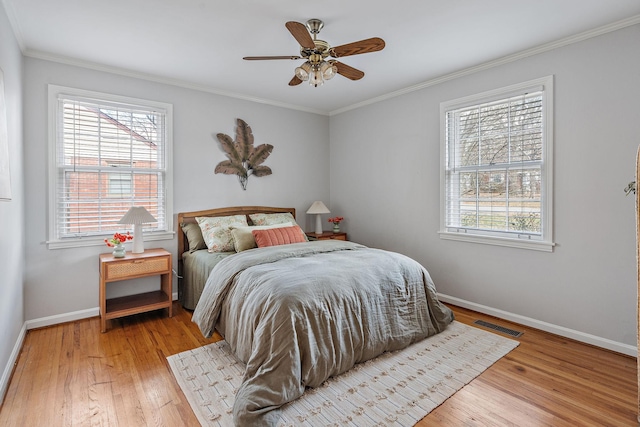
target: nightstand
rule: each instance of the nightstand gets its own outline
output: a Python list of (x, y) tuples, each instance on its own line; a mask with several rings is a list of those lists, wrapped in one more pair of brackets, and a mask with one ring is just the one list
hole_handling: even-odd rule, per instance
[[(99, 258), (100, 274), (100, 286), (99, 290), (101, 325), (101, 331), (105, 333), (107, 320), (154, 310), (167, 308), (169, 317), (172, 317), (172, 254), (164, 249), (147, 249), (143, 253), (135, 254), (127, 252), (124, 258), (116, 258), (110, 253), (101, 254)], [(106, 289), (107, 283), (138, 278), (161, 275), (161, 290), (109, 299), (106, 298)]]
[(341, 240), (345, 241), (348, 240), (346, 232), (341, 232), (335, 233), (331, 231), (326, 231), (320, 234), (312, 232), (307, 232), (306, 234), (310, 241), (313, 240)]

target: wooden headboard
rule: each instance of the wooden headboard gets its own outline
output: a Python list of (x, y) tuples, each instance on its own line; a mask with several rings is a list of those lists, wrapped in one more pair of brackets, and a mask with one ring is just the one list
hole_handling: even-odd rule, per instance
[(240, 206), (238, 207), (228, 207), (197, 211), (178, 213), (178, 225), (177, 229), (178, 239), (178, 250), (177, 255), (179, 263), (178, 268), (181, 271), (182, 255), (188, 246), (188, 242), (182, 230), (181, 224), (186, 223), (196, 223), (195, 217), (211, 216), (212, 217), (221, 216), (238, 215), (242, 214), (247, 215), (247, 219), (250, 224), (248, 215), (255, 213), (283, 213), (288, 212), (292, 214), (295, 219), (295, 208), (268, 207), (264, 206)]

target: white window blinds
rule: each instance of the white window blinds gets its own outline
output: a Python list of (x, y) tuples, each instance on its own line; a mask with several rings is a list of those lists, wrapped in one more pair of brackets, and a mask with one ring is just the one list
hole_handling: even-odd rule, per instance
[(489, 101), (444, 108), (444, 143), (445, 155), (444, 178), (444, 231), (450, 233), (465, 233), (515, 239), (545, 240), (545, 222), (549, 220), (546, 207), (546, 181), (545, 160), (546, 152), (545, 93), (544, 85), (515, 94), (510, 93), (505, 97), (491, 97)]
[(102, 100), (58, 93), (55, 99), (55, 183), (53, 212), (55, 233), (49, 239), (58, 240), (109, 235), (116, 231), (122, 231), (128, 227), (117, 223), (131, 206), (144, 206), (158, 221), (144, 225), (145, 232), (168, 231), (167, 204), (167, 111), (155, 107)]

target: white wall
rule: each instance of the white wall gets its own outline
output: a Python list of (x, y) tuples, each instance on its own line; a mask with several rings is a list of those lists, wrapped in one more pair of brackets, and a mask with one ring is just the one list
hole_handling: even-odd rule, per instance
[[(106, 245), (87, 248), (49, 250), (46, 246), (47, 230), (47, 83), (171, 103), (174, 111), (174, 216), (179, 212), (238, 205), (270, 205), (296, 208), (299, 223), (309, 231), (313, 227), (305, 212), (314, 200), (329, 200), (329, 117), (299, 112), (104, 72), (32, 58), (25, 58), (24, 96), (25, 114), (26, 197), (26, 237), (25, 318), (29, 321), (40, 321), (44, 318), (95, 309), (98, 305), (98, 253), (107, 252)], [(265, 164), (273, 169), (273, 175), (258, 178), (250, 177), (246, 192), (242, 189), (235, 176), (213, 173), (216, 163), (227, 159), (214, 135), (222, 131), (235, 138), (236, 118), (242, 118), (251, 126), (256, 144), (269, 143), (275, 147)], [(146, 247), (164, 247), (176, 256), (177, 242), (176, 238), (161, 242), (146, 242)]]
[[(539, 326), (552, 325), (559, 333), (564, 328), (577, 333), (601, 338), (599, 344), (609, 340), (631, 349), (636, 345), (636, 287), (634, 197), (626, 197), (622, 189), (635, 178), (635, 155), (640, 139), (640, 54), (640, 25), (621, 30), (452, 80), (331, 117), (331, 204), (336, 213), (346, 217), (344, 228), (352, 239), (368, 245), (399, 251), (420, 261), (431, 272), (439, 292), (468, 302), (533, 320)], [(558, 244), (552, 254), (439, 239), (439, 106), (441, 102), (541, 77), (555, 75), (555, 160), (554, 240)]]
[(7, 115), (9, 150), (9, 162), (11, 175), (12, 201), (0, 201), (0, 234), (3, 243), (0, 247), (0, 402), (4, 395), (10, 374), (19, 349), (19, 343), (24, 333), (22, 329), (24, 321), (23, 278), (24, 264), (24, 235), (25, 227), (24, 216), (23, 173), (22, 96), (22, 56), (6, 15), (4, 9), (0, 6), (0, 67), (4, 75), (4, 87)]

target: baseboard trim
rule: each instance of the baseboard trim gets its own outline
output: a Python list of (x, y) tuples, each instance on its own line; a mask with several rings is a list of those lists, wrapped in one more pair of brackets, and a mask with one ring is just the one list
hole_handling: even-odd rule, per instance
[(4, 371), (0, 380), (0, 406), (4, 401), (4, 400), (10, 381), (13, 371), (14, 367), (16, 363), (23, 345), (26, 334), (26, 324), (23, 324), (9, 359), (5, 367)]
[(447, 295), (439, 293), (439, 299), (443, 302), (448, 303), (482, 313), (510, 321), (561, 336), (623, 354), (634, 357), (638, 357), (638, 351), (637, 347), (589, 334), (553, 324), (490, 307)]
[[(92, 317), (96, 317), (100, 315), (99, 307), (95, 307), (93, 308), (66, 313), (29, 320), (25, 322), (27, 330), (59, 324)], [(172, 298), (175, 302), (178, 298), (177, 292), (172, 292)]]
[(29, 320), (25, 322), (27, 330), (59, 324), (87, 318), (99, 316), (99, 307), (93, 308), (66, 313)]

